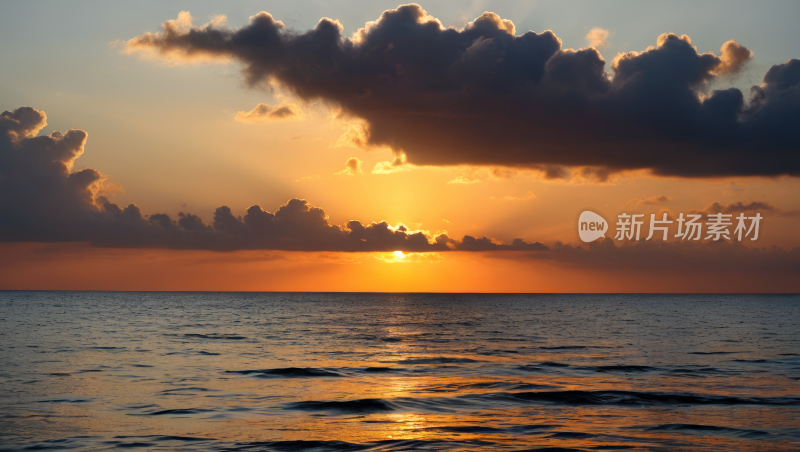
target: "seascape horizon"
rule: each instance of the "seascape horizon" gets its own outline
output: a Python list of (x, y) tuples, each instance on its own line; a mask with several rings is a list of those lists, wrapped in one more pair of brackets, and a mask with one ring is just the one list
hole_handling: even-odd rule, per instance
[(800, 39), (800, 1), (436, 0), (408, 3), (391, 0), (138, 0), (0, 1), (0, 451), (341, 452), (361, 451), (658, 452), (800, 451)]
[(2, 334), (0, 403), (8, 409), (0, 421), (0, 450), (50, 449), (99, 450), (133, 447), (170, 450), (340, 451), (345, 450), (626, 450), (794, 450), (800, 442), (796, 420), (800, 414), (799, 295), (412, 294), (0, 292)]

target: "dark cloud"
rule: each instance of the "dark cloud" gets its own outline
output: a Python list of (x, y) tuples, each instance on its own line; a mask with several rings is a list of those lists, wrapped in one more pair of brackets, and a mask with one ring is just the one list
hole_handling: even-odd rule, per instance
[(342, 226), (330, 224), (324, 211), (300, 199), (292, 199), (272, 213), (256, 205), (249, 207), (244, 216), (235, 216), (227, 205), (217, 208), (210, 225), (195, 214), (180, 212), (175, 220), (163, 212), (144, 216), (135, 204), (121, 207), (109, 201), (104, 194), (110, 190), (105, 176), (93, 169), (73, 170), (74, 161), (84, 152), (87, 132), (72, 129), (64, 134), (54, 132), (48, 136), (36, 136), (46, 124), (46, 114), (28, 107), (0, 114), (0, 242), (87, 242), (94, 246), (220, 250), (258, 249), (310, 251), (405, 251), (414, 252), (464, 250), (537, 250), (546, 248), (539, 243), (529, 244), (517, 238), (511, 245), (493, 242), (487, 238), (466, 237), (461, 242), (442, 234), (434, 237), (423, 231), (412, 231), (402, 224), (394, 227), (385, 222), (365, 224), (353, 220)]
[(240, 111), (235, 117), (236, 120), (248, 123), (287, 120), (303, 120), (302, 110), (298, 105), (291, 103), (283, 103), (279, 105), (271, 106), (260, 102), (253, 110), (246, 112)]
[(768, 212), (772, 213), (777, 212), (781, 210), (767, 202), (761, 201), (743, 202), (739, 201), (728, 204), (724, 204), (717, 202), (712, 203), (702, 210), (703, 212), (712, 213), (721, 213), (725, 214), (734, 213), (759, 211), (762, 212)]
[[(758, 213), (772, 217), (783, 217), (790, 218), (800, 216), (800, 210), (787, 210), (766, 201), (737, 201), (726, 204), (721, 202), (713, 202), (701, 209), (691, 209), (682, 213), (695, 215), (696, 214), (702, 215), (703, 220), (707, 222), (709, 214), (729, 214), (736, 217), (736, 214), (743, 213), (751, 216)], [(636, 211), (642, 208), (647, 209), (647, 206), (657, 206), (666, 203), (673, 198), (662, 195), (642, 199), (634, 198), (627, 202), (623, 207), (622, 211), (633, 209)], [(656, 214), (656, 218), (661, 218), (666, 212), (668, 220), (673, 220), (681, 211), (674, 212), (666, 208), (661, 208)]]
[(723, 213), (724, 214), (747, 213), (751, 213), (755, 212), (776, 214), (782, 216), (793, 217), (799, 215), (800, 211), (792, 210), (788, 211), (764, 201), (754, 201), (746, 202), (738, 201), (732, 203), (726, 204), (718, 202), (711, 203), (701, 211), (691, 211), (700, 213), (711, 214)]
[(737, 242), (645, 241), (618, 244), (609, 237), (589, 244), (580, 246), (556, 242), (549, 251), (540, 253), (515, 253), (504, 256), (511, 259), (529, 259), (549, 261), (573, 268), (590, 268), (614, 271), (622, 270), (652, 272), (696, 272), (700, 274), (734, 272), (752, 272), (756, 274), (800, 274), (800, 248), (785, 250), (777, 247), (765, 248), (749, 248)]
[[(46, 124), (45, 114), (29, 107), (24, 107), (11, 112), (0, 113), (0, 230), (4, 237), (19, 241), (29, 240), (34, 241), (37, 236), (48, 235), (53, 242), (71, 235), (70, 225), (79, 221), (94, 209), (93, 203), (105, 177), (94, 169), (88, 169), (72, 172), (74, 161), (83, 153), (87, 135), (83, 130), (71, 130), (64, 134), (54, 132), (48, 136), (35, 136)], [(64, 227), (49, 231), (54, 226), (50, 222), (52, 212), (57, 212)]]
[(551, 249), (540, 242), (528, 243), (520, 239), (514, 239), (511, 244), (498, 243), (486, 237), (479, 238), (475, 238), (471, 236), (464, 236), (463, 240), (459, 243), (454, 243), (455, 249), (461, 251), (507, 251), (511, 250), (522, 251), (546, 251)]
[(127, 52), (144, 52), (175, 59), (209, 58), (234, 59), (244, 64), (244, 78), (249, 85), (280, 84), (302, 99), (321, 99), (340, 105), (344, 112), (367, 121), (362, 140), (365, 145), (389, 146), (415, 165), (477, 164), (548, 168), (568, 166), (593, 168), (590, 174), (602, 180), (610, 173), (626, 169), (651, 169), (655, 174), (694, 177), (742, 175), (800, 175), (800, 139), (796, 125), (800, 116), (800, 59), (773, 66), (760, 84), (752, 88), (748, 98), (738, 89), (711, 90), (716, 79), (735, 75), (749, 60), (753, 53), (733, 40), (723, 44), (720, 57), (712, 53), (699, 54), (688, 36), (665, 33), (647, 50), (616, 55), (605, 73), (605, 62), (596, 49), (566, 50), (552, 31), (517, 33), (512, 23), (487, 12), (460, 30), (445, 27), (414, 3), (386, 12), (350, 37), (344, 37), (339, 21), (323, 18), (312, 31), (291, 31), (265, 11), (253, 16), (249, 24), (236, 30), (213, 23), (193, 28), (187, 20), (165, 22), (162, 33), (145, 33), (126, 42)]

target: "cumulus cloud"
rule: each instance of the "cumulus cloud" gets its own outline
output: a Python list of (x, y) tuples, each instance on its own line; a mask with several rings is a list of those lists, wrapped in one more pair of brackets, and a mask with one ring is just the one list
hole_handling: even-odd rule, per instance
[(248, 112), (241, 111), (236, 115), (234, 119), (241, 122), (249, 123), (275, 121), (288, 120), (302, 120), (303, 116), (301, 108), (297, 105), (292, 103), (283, 103), (275, 106), (271, 106), (267, 104), (260, 103), (252, 110)]
[(408, 171), (412, 169), (412, 165), (408, 164), (404, 154), (398, 154), (393, 160), (380, 162), (376, 163), (371, 172), (373, 174), (389, 174)]
[(590, 30), (585, 37), (589, 45), (590, 46), (599, 49), (606, 47), (608, 39), (610, 35), (609, 31), (603, 28), (595, 27)]
[(721, 54), (721, 63), (715, 72), (720, 75), (734, 75), (740, 72), (753, 55), (753, 52), (742, 46), (734, 40), (730, 40), (723, 44), (720, 50)]
[(736, 74), (750, 59), (753, 53), (733, 40), (724, 44), (720, 54), (699, 53), (688, 36), (665, 33), (656, 38), (656, 45), (639, 52), (617, 54), (606, 73), (604, 58), (593, 48), (564, 50), (554, 31), (517, 33), (512, 23), (488, 11), (461, 29), (447, 28), (414, 3), (389, 10), (350, 37), (343, 36), (340, 22), (323, 17), (312, 31), (293, 31), (264, 11), (252, 17), (249, 24), (237, 30), (213, 23), (188, 27), (166, 22), (159, 33), (145, 33), (126, 42), (126, 51), (160, 55), (166, 58), (234, 59), (242, 64), (245, 82), (250, 85), (278, 84), (302, 100), (320, 99), (339, 106), (344, 114), (363, 119), (365, 126), (356, 136), (362, 145), (388, 147), (414, 165), (474, 165), (592, 167), (600, 177), (624, 170), (644, 169), (660, 175), (692, 177), (800, 174), (800, 156), (795, 131), (800, 111), (800, 59), (773, 66), (747, 96), (736, 88), (711, 90), (713, 81)]
[[(20, 241), (45, 235), (52, 241), (71, 235), (70, 226), (88, 213), (97, 210), (96, 195), (101, 191), (106, 177), (94, 169), (72, 171), (75, 160), (83, 154), (87, 133), (81, 130), (70, 130), (65, 133), (54, 132), (47, 136), (37, 136), (38, 132), (47, 125), (45, 114), (29, 107), (23, 107), (12, 112), (6, 111), (0, 114), (0, 234)], [(50, 224), (52, 212), (58, 212), (61, 224)]]
[(355, 157), (350, 157), (345, 163), (345, 168), (341, 171), (335, 174), (346, 175), (353, 175), (362, 174), (362, 161)]
[[(176, 216), (159, 213), (145, 216), (136, 205), (118, 206), (102, 195), (106, 185), (106, 176), (93, 169), (75, 169), (75, 162), (84, 151), (87, 133), (77, 129), (37, 136), (46, 125), (46, 114), (31, 107), (0, 113), (0, 242), (84, 242), (97, 247), (195, 249), (224, 251), (235, 250), (260, 250), (385, 252), (384, 260), (430, 262), (439, 259), (439, 255), (426, 256), (417, 253), (466, 252), (498, 252), (493, 256), (551, 262), (568, 267), (610, 270), (700, 272), (746, 271), (751, 274), (783, 277), (800, 272), (800, 248), (789, 250), (748, 248), (736, 242), (712, 242), (654, 241), (616, 244), (611, 238), (580, 246), (557, 242), (552, 246), (518, 239), (505, 243), (486, 237), (465, 236), (459, 241), (444, 233), (432, 234), (400, 224), (393, 226), (385, 222), (362, 223), (354, 220), (342, 225), (331, 224), (323, 210), (301, 199), (291, 199), (271, 213), (254, 204), (239, 217), (227, 205), (217, 208), (209, 224), (195, 214), (181, 212)], [(792, 214), (763, 201), (715, 203), (705, 208), (710, 212), (769, 211), (787, 215)]]
[[(105, 197), (107, 177), (92, 168), (73, 170), (75, 161), (84, 151), (87, 135), (85, 131), (73, 129), (63, 134), (55, 131), (48, 136), (36, 136), (46, 125), (46, 114), (29, 107), (0, 113), (0, 242), (87, 242), (93, 246), (127, 248), (158, 248), (224, 250), (258, 249), (306, 251), (392, 251), (427, 252), (461, 250), (543, 250), (543, 245), (517, 239), (507, 244), (484, 238), (465, 237), (461, 242), (443, 234), (433, 235), (425, 231), (413, 231), (401, 224), (392, 226), (385, 222), (362, 223), (354, 220), (342, 225), (330, 224), (324, 211), (301, 199), (291, 199), (272, 213), (256, 205), (249, 207), (244, 216), (236, 216), (228, 206), (217, 207), (209, 224), (193, 213), (181, 212), (175, 217), (161, 213), (144, 215), (136, 205), (118, 206)], [(360, 167), (360, 161), (350, 158), (347, 168), (356, 172)]]
[(187, 46), (183, 47), (159, 48), (153, 44), (160, 41), (168, 40), (173, 41), (177, 44), (180, 36), (189, 33), (197, 29), (205, 31), (211, 31), (226, 26), (227, 18), (222, 15), (214, 17), (205, 25), (198, 27), (193, 26), (194, 19), (188, 11), (181, 11), (176, 19), (167, 21), (162, 24), (162, 33), (145, 33), (133, 39), (123, 42), (123, 52), (129, 53), (138, 52), (149, 57), (160, 58), (170, 63), (193, 62), (230, 62), (229, 56), (222, 53), (216, 54), (205, 52), (197, 52)]
[(455, 249), (461, 251), (509, 251), (513, 250), (518, 251), (548, 251), (550, 248), (540, 242), (528, 243), (521, 239), (514, 239), (511, 244), (506, 244), (487, 237), (476, 238), (468, 235), (466, 235), (460, 243), (453, 243)]

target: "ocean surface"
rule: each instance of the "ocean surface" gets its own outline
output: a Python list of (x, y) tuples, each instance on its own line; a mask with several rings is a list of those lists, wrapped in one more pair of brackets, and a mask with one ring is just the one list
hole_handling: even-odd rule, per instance
[(718, 450), (800, 450), (800, 295), (544, 295), (418, 294), (11, 292), (0, 292), (0, 450), (340, 451), (473, 450), (477, 451)]

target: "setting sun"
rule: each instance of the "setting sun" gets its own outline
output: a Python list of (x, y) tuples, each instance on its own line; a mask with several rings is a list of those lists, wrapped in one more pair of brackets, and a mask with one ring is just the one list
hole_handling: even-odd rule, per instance
[(377, 0), (35, 1), (0, 1), (0, 407), (0, 450), (141, 448), (164, 450), (364, 451), (439, 450), (479, 452), (537, 450), (797, 450), (800, 437), (800, 195), (800, 1), (734, 2), (722, 0), (657, 2), (570, 0), (424, 0), (423, 4)]

